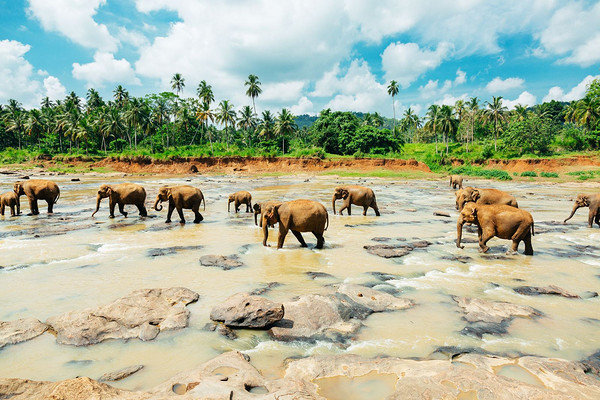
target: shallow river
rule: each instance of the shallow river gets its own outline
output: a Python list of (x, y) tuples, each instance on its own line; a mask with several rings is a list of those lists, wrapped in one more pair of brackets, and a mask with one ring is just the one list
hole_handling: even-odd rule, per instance
[[(250, 178), (230, 177), (81, 177), (81, 182), (71, 182), (69, 176), (52, 177), (61, 187), (61, 197), (52, 216), (47, 216), (45, 202), (40, 202), (40, 216), (0, 217), (0, 321), (31, 317), (42, 320), (65, 312), (104, 305), (139, 288), (184, 286), (201, 294), (199, 302), (187, 306), (191, 313), (188, 329), (163, 332), (153, 341), (109, 341), (85, 347), (59, 345), (50, 333), (0, 350), (0, 376), (57, 381), (82, 375), (97, 378), (104, 373), (139, 363), (146, 368), (114, 386), (130, 389), (148, 389), (223, 352), (234, 349), (247, 353), (255, 366), (268, 376), (279, 376), (286, 357), (344, 353), (424, 358), (443, 346), (480, 349), (487, 352), (512, 355), (527, 354), (581, 360), (600, 349), (600, 298), (569, 299), (557, 296), (523, 296), (512, 289), (521, 285), (544, 286), (553, 284), (580, 295), (600, 289), (600, 230), (587, 228), (587, 209), (581, 209), (567, 225), (557, 224), (569, 215), (575, 194), (595, 190), (580, 184), (548, 184), (468, 180), (467, 185), (500, 188), (516, 196), (521, 207), (533, 213), (537, 234), (533, 237), (534, 257), (520, 255), (504, 256), (510, 242), (492, 238), (488, 255), (481, 255), (471, 240), (462, 251), (455, 246), (457, 214), (453, 194), (446, 181), (410, 181), (303, 176)], [(302, 294), (332, 292), (332, 285), (343, 282), (381, 286), (417, 303), (409, 310), (373, 314), (367, 318), (356, 339), (343, 343), (274, 342), (264, 331), (239, 331), (240, 339), (230, 340), (206, 329), (211, 308), (233, 294), (262, 287), (271, 282), (281, 283), (263, 295), (282, 302)], [(262, 230), (254, 226), (252, 214), (227, 212), (227, 195), (238, 190), (250, 190), (254, 200), (310, 198), (323, 202), (331, 213), (324, 250), (313, 249), (316, 241), (312, 234), (304, 234), (309, 248), (301, 248), (292, 234), (288, 235), (283, 250), (275, 250), (277, 231), (272, 229), (268, 240), (274, 247), (262, 247)], [(515, 318), (505, 335), (466, 336), (460, 332), (466, 324), (452, 294), (529, 305), (545, 313), (538, 319)], [(207, 200), (203, 223), (191, 224), (192, 214), (186, 211), (187, 224), (165, 224), (166, 208), (160, 213), (150, 209), (159, 186), (166, 184), (190, 184), (201, 188)], [(102, 183), (138, 182), (146, 186), (149, 218), (139, 218), (135, 206), (125, 206), (130, 216), (108, 219), (108, 199), (104, 200), (95, 218), (91, 218), (98, 186)], [(362, 184), (374, 188), (381, 211), (381, 218), (353, 206), (353, 216), (332, 216), (331, 207), (332, 188), (341, 183)], [(362, 246), (379, 243), (372, 238), (390, 238), (387, 243), (424, 240), (434, 243), (426, 249), (416, 249), (402, 258), (386, 259), (369, 254)], [(206, 254), (237, 255), (247, 266), (228, 271), (199, 265), (199, 257)], [(177, 246), (203, 246), (199, 248), (156, 256), (156, 250)], [(11, 189), (14, 178), (3, 176), (0, 193)], [(432, 215), (435, 210), (449, 211), (451, 219)], [(465, 228), (464, 239), (476, 239), (476, 232)], [(327, 273), (333, 277), (310, 277), (310, 271)], [(20, 200), (25, 215), (29, 210), (25, 197)]]

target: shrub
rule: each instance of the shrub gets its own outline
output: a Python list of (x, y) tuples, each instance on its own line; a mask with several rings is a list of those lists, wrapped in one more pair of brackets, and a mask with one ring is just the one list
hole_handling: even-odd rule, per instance
[(493, 169), (484, 169), (480, 167), (476, 167), (469, 165), (462, 165), (464, 166), (457, 167), (450, 170), (450, 173), (455, 174), (474, 176), (497, 179), (500, 180), (512, 180), (512, 178), (507, 172), (503, 170)]
[(558, 173), (554, 172), (541, 172), (540, 176), (546, 178), (557, 178), (559, 177)]
[(536, 177), (539, 175), (536, 172), (532, 171), (525, 171), (521, 173), (522, 178), (523, 177)]

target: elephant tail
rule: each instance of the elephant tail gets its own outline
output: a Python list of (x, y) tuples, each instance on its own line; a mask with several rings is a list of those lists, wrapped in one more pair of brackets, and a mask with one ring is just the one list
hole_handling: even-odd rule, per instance
[(532, 236), (535, 236), (534, 227), (534, 223), (532, 220), (531, 230)]
[(58, 201), (60, 197), (60, 190), (59, 190), (56, 198), (55, 199), (54, 203), (56, 204)]
[(203, 195), (202, 199), (203, 205), (203, 211), (205, 211), (205, 199)]
[(327, 230), (329, 225), (329, 220), (328, 213), (326, 213), (326, 225), (325, 230)]

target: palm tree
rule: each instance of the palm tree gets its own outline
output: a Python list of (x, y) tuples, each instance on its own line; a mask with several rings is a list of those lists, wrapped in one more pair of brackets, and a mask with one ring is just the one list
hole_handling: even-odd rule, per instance
[(134, 132), (134, 147), (137, 151), (137, 135), (138, 131), (142, 132), (146, 130), (149, 124), (150, 116), (150, 111), (146, 103), (142, 99), (138, 98), (134, 98), (130, 101), (126, 110), (123, 115), (125, 121)]
[(259, 135), (265, 137), (269, 141), (275, 130), (275, 121), (272, 116), (271, 112), (269, 110), (265, 110), (262, 114), (262, 118), (258, 127), (259, 131)]
[(54, 103), (50, 100), (48, 96), (47, 96), (43, 98), (41, 102), (41, 108), (50, 108), (54, 106)]
[(448, 155), (449, 149), (449, 141), (450, 137), (456, 133), (458, 126), (458, 120), (454, 118), (454, 112), (452, 107), (448, 105), (442, 105), (439, 112), (438, 123), (441, 132), (442, 132), (445, 144), (446, 144), (446, 155)]
[(217, 122), (225, 125), (225, 134), (227, 142), (227, 146), (229, 149), (229, 137), (227, 128), (230, 123), (232, 127), (235, 127), (236, 115), (233, 104), (230, 104), (228, 100), (224, 100), (219, 104), (219, 108), (217, 109), (216, 120)]
[(77, 109), (78, 112), (81, 112), (81, 99), (72, 91), (65, 99), (65, 103), (66, 105), (67, 103), (69, 108), (73, 107)]
[[(479, 99), (476, 97), (472, 97), (467, 105), (471, 128), (470, 126), (471, 143), (473, 143), (474, 137), (474, 127), (475, 121), (479, 119)], [(469, 150), (469, 142), (467, 137), (467, 144), (466, 149), (468, 153)]]
[(577, 102), (575, 108), (575, 119), (577, 123), (585, 127), (589, 131), (591, 130), (595, 123), (600, 117), (600, 102), (598, 99), (587, 96)]
[(295, 117), (284, 107), (277, 117), (275, 132), (282, 137), (283, 142), (282, 149), (283, 149), (282, 153), (285, 154), (285, 135), (289, 135), (295, 132), (298, 128), (295, 122)]
[(254, 112), (256, 115), (255, 99), (258, 95), (262, 93), (262, 89), (260, 87), (261, 83), (257, 75), (250, 74), (245, 84), (248, 88), (245, 94), (252, 99)]
[(185, 80), (180, 73), (175, 73), (172, 78), (171, 81), (171, 88), (177, 92), (176, 94), (179, 96), (179, 93), (183, 91), (183, 89), (185, 86)]
[(9, 99), (9, 104), (7, 108), (5, 120), (7, 132), (14, 132), (18, 139), (18, 146), (21, 150), (21, 138), (25, 131), (25, 125), (26, 119), (23, 111), (20, 107), (20, 103), (13, 99)]
[(521, 104), (517, 104), (512, 112), (513, 117), (514, 115), (514, 120), (519, 121), (523, 121), (527, 119), (528, 113), (527, 108), (528, 107)]
[(214, 95), (211, 86), (207, 84), (205, 80), (202, 80), (199, 85), (197, 89), (197, 94), (200, 100), (204, 103), (208, 104), (208, 107), (210, 107), (210, 103), (214, 102)]
[(403, 123), (404, 127), (407, 131), (413, 129), (413, 135), (412, 141), (415, 142), (415, 136), (417, 131), (420, 127), (421, 123), (419, 116), (415, 114), (410, 106), (404, 113)]
[(247, 134), (247, 146), (251, 146), (251, 137), (250, 130), (255, 130), (257, 126), (256, 116), (250, 106), (244, 106), (240, 112), (238, 118), (237, 125), (241, 128), (245, 130)]
[[(120, 112), (117, 108), (110, 107), (108, 108), (104, 119), (100, 129), (103, 134), (103, 137), (107, 138), (111, 136), (118, 138), (122, 138), (124, 133), (126, 129), (125, 123)], [(105, 153), (106, 151), (106, 142), (105, 144)]]
[(387, 93), (392, 96), (393, 114), (393, 129), (394, 135), (396, 134), (395, 129), (395, 124), (396, 120), (395, 113), (395, 104), (394, 97), (398, 94), (399, 90), (398, 83), (394, 80), (392, 80), (388, 86), (387, 89)]
[(40, 143), (40, 135), (44, 130), (44, 122), (42, 114), (38, 109), (32, 109), (29, 113), (24, 125), (25, 131), (29, 136), (31, 138), (37, 138), (38, 148), (41, 148)]
[(437, 129), (437, 125), (439, 117), (440, 112), (440, 108), (437, 104), (433, 104), (429, 106), (428, 111), (425, 117), (427, 121), (425, 124), (425, 128), (431, 132), (434, 136), (436, 141), (436, 155), (438, 151)]
[[(203, 127), (205, 134), (211, 131), (207, 131), (207, 127), (208, 121), (215, 122), (215, 115), (210, 108), (210, 103), (205, 101), (197, 110), (196, 115), (196, 119), (200, 122)], [(208, 135), (211, 146), (211, 151), (214, 151), (212, 141), (212, 135), (209, 133)]]
[(565, 122), (567, 122), (574, 123), (576, 120), (577, 101), (573, 101), (564, 108), (564, 116)]
[(129, 98), (129, 93), (124, 89), (122, 85), (118, 85), (113, 92), (114, 98), (116, 102), (118, 107), (123, 108), (125, 105)]
[(495, 151), (497, 151), (497, 137), (498, 127), (499, 123), (506, 121), (506, 117), (507, 107), (502, 105), (502, 96), (493, 96), (492, 102), (486, 102), (487, 108), (483, 111), (486, 117), (486, 121), (492, 120), (494, 124), (494, 137)]
[(88, 113), (103, 106), (104, 102), (99, 94), (95, 89), (91, 88), (88, 91), (86, 95), (87, 111)]

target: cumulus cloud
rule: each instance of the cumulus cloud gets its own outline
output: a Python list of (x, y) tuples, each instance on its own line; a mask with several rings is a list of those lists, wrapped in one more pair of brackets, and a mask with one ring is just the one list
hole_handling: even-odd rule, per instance
[(595, 79), (600, 79), (600, 75), (592, 76), (593, 75), (588, 75), (578, 84), (569, 91), (570, 92), (565, 93), (563, 89), (557, 86), (550, 88), (547, 94), (543, 97), (543, 102), (548, 102), (553, 100), (570, 102), (571, 101), (578, 100), (584, 97), (587, 88), (591, 82)]
[(514, 109), (516, 105), (522, 105), (528, 107), (532, 106), (536, 104), (536, 98), (537, 97), (526, 91), (523, 91), (517, 99), (513, 100), (503, 99), (503, 105), (507, 107), (510, 110)]
[(314, 105), (306, 96), (302, 96), (304, 97), (301, 97), (297, 104), (293, 106), (290, 108), (290, 112), (294, 115), (300, 115), (304, 114), (315, 115)]
[(456, 73), (456, 77), (454, 81), (450, 80), (445, 80), (441, 87), (439, 84), (439, 80), (429, 80), (427, 84), (419, 87), (420, 96), (424, 99), (429, 99), (445, 95), (449, 91), (457, 86), (462, 85), (466, 80), (466, 74), (463, 70), (458, 69)]
[(104, 51), (117, 51), (118, 41), (110, 35), (108, 29), (105, 25), (96, 23), (93, 18), (96, 13), (98, 8), (106, 3), (106, 0), (88, 0), (84, 1), (78, 0), (29, 0), (28, 13), (38, 20), (46, 31), (58, 32), (76, 43), (85, 47), (103, 50)]
[(521, 88), (524, 84), (525, 81), (523, 79), (515, 77), (504, 79), (504, 80), (499, 77), (496, 77), (486, 85), (486, 90), (491, 93), (502, 93), (512, 89)]
[(301, 81), (289, 81), (285, 82), (281, 82), (268, 84), (262, 86), (262, 92), (259, 98), (264, 101), (275, 101), (286, 102), (295, 101), (300, 98), (304, 87), (305, 83)]
[(453, 96), (449, 94), (445, 94), (442, 98), (435, 101), (434, 100), (434, 104), (441, 105), (447, 105), (454, 106), (457, 101), (460, 100), (467, 101), (468, 97), (469, 96), (465, 93), (459, 96)]
[[(24, 107), (29, 108), (38, 107), (41, 100), (46, 95), (53, 99), (64, 96), (64, 88), (60, 82), (56, 77), (50, 76), (44, 71), (35, 71), (34, 67), (25, 58), (26, 53), (30, 50), (30, 46), (13, 40), (1, 40), (0, 43), (0, 75), (0, 103), (5, 104), (10, 99), (14, 99), (22, 103)], [(38, 80), (44, 76), (43, 83)]]
[(96, 52), (93, 62), (85, 64), (73, 63), (73, 67), (72, 74), (75, 79), (86, 81), (86, 85), (89, 87), (101, 88), (108, 83), (119, 83), (127, 85), (140, 85), (141, 83), (128, 61), (124, 59), (115, 59), (113, 54), (102, 52)]
[(403, 88), (407, 88), (413, 82), (423, 74), (428, 71), (437, 68), (442, 62), (451, 53), (452, 45), (447, 42), (441, 42), (435, 50), (421, 49), (417, 43), (404, 43), (398, 42), (391, 44), (386, 48), (381, 56), (382, 62), (382, 66), (385, 72), (386, 80), (396, 80)]
[(120, 41), (124, 43), (128, 43), (137, 48), (149, 45), (149, 41), (147, 37), (140, 32), (128, 30), (124, 27), (120, 27), (118, 31), (118, 35), (117, 36)]

